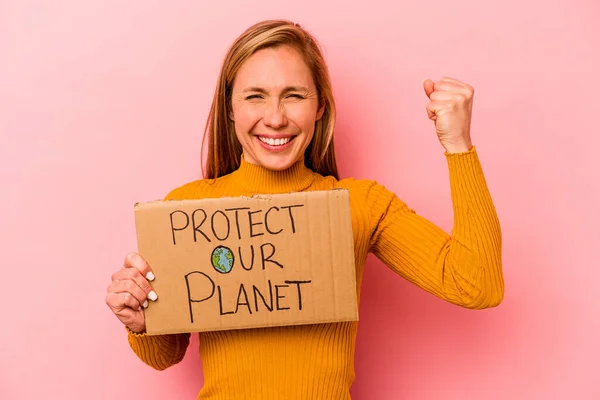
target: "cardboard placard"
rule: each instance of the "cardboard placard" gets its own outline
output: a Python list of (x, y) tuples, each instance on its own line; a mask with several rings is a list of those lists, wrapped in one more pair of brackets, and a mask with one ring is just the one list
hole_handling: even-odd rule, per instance
[(139, 253), (148, 262), (156, 277), (152, 284), (159, 297), (145, 311), (147, 335), (347, 321), (358, 321), (358, 314), (353, 236), (348, 190), (337, 190), (195, 200), (177, 200), (137, 203), (134, 208)]

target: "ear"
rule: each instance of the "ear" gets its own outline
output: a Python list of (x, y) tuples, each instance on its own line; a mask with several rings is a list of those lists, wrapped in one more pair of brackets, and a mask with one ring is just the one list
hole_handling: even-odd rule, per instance
[(317, 121), (321, 119), (324, 113), (325, 109), (325, 105), (326, 104), (322, 103), (317, 111), (316, 117), (315, 121)]
[(232, 100), (231, 93), (230, 95), (226, 95), (225, 104), (227, 116), (229, 120), (234, 121), (233, 101)]

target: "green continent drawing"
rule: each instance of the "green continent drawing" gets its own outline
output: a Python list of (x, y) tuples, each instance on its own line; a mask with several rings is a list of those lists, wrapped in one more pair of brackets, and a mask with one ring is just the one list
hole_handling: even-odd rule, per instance
[(234, 257), (232, 251), (228, 248), (224, 246), (217, 246), (213, 251), (211, 257), (212, 266), (220, 273), (229, 273), (233, 267), (234, 261)]

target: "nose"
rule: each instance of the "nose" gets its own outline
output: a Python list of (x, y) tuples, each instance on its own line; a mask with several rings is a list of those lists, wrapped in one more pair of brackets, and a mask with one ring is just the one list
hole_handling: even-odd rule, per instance
[(264, 119), (265, 125), (270, 127), (274, 129), (277, 129), (287, 125), (287, 119), (284, 106), (277, 101), (273, 101), (270, 105), (265, 112)]

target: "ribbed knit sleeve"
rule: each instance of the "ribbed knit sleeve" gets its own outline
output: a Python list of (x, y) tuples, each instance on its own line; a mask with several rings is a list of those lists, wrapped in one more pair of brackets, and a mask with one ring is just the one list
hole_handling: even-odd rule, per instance
[(189, 343), (190, 333), (181, 334), (155, 335), (150, 336), (143, 333), (139, 334), (127, 329), (128, 335), (128, 341), (135, 354), (146, 364), (158, 370), (163, 370), (178, 363), (184, 358)]
[(427, 291), (447, 301), (467, 308), (480, 309), (497, 306), (502, 300), (504, 291), (501, 257), (501, 231), (498, 219), (475, 147), (468, 152), (455, 154), (446, 154), (449, 170), (451, 195), (454, 215), (454, 226), (450, 235), (426, 219), (418, 215), (396, 196), (381, 185), (373, 184), (368, 190), (366, 198), (371, 220), (374, 226), (370, 250), (389, 267), (405, 278)]
[[(186, 350), (189, 344), (190, 334), (188, 333), (181, 334), (155, 335), (150, 336), (145, 333), (136, 333), (127, 328), (128, 336), (128, 341), (130, 346), (136, 355), (146, 364), (158, 370), (163, 370), (173, 365), (178, 363), (184, 358)], [(194, 184), (188, 184), (172, 190), (163, 200), (180, 199), (185, 198), (189, 189)]]

